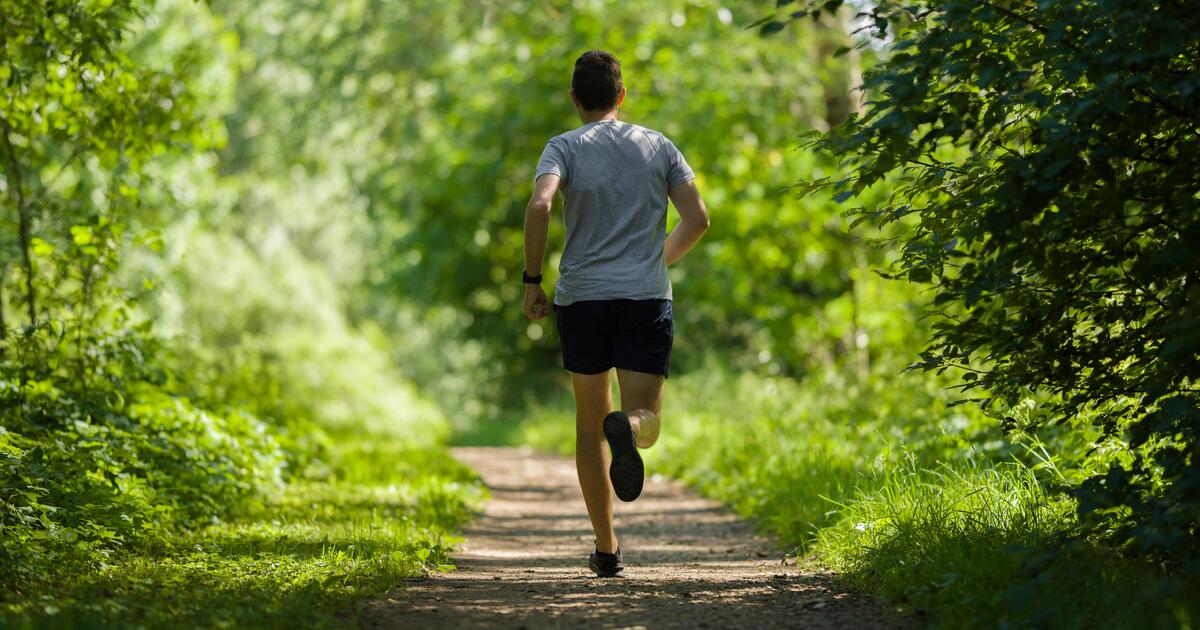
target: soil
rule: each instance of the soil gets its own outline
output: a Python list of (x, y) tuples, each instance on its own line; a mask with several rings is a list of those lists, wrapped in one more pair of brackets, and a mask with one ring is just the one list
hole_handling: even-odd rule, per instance
[(583, 503), (572, 460), (516, 448), (464, 448), (453, 451), (456, 457), (479, 473), (492, 493), (483, 513), (465, 530), (466, 541), (454, 556), (456, 571), (410, 581), (385, 597), (366, 603), (358, 612), (358, 622), (368, 628), (730, 628), (887, 628), (914, 625), (896, 617), (875, 600), (853, 591), (833, 574), (785, 556), (776, 542), (755, 533), (753, 525), (677, 482), (651, 475), (640, 498), (632, 503), (617, 502), (615, 520), (626, 569), (624, 578), (596, 579), (586, 566), (594, 539)]

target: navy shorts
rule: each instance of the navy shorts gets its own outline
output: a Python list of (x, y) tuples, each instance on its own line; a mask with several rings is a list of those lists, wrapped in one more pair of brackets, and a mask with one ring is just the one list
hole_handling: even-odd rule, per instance
[(583, 374), (599, 374), (615, 367), (640, 372), (667, 375), (674, 331), (671, 299), (636, 300), (624, 299), (579, 301), (566, 306), (554, 305), (556, 327), (561, 341), (563, 366), (567, 371)]

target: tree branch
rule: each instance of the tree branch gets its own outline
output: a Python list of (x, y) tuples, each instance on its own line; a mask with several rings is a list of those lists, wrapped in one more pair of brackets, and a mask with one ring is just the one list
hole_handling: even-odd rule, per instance
[[(1186, 122), (1196, 135), (1200, 135), (1200, 129), (1195, 120), (1184, 111), (1167, 102), (1151, 90), (1140, 88), (1134, 88), (1133, 92), (1146, 98), (1161, 109)], [(1043, 25), (1012, 10), (1001, 6), (989, 0), (980, 0), (981, 4), (989, 7), (1012, 19), (1022, 22), (1034, 30), (1044, 35), (1048, 35), (1048, 29)], [(1061, 43), (1076, 52), (1085, 55), (1089, 53), (1064, 36)]]

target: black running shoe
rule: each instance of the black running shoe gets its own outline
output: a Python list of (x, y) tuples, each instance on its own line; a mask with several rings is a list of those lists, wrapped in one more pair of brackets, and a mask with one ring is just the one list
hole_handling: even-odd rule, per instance
[(644, 465), (637, 448), (636, 441), (628, 416), (620, 411), (613, 411), (605, 417), (603, 425), (604, 433), (611, 450), (610, 479), (617, 497), (623, 501), (630, 502), (636, 499), (642, 491), (644, 480)]
[(610, 554), (594, 550), (589, 557), (589, 568), (594, 571), (597, 577), (605, 578), (610, 577), (624, 577), (621, 553), (619, 547), (615, 553)]

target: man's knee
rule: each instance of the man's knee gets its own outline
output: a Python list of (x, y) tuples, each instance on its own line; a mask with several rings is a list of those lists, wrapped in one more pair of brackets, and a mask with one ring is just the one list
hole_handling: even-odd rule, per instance
[(628, 413), (634, 426), (637, 446), (641, 448), (648, 448), (656, 442), (659, 436), (661, 425), (661, 415), (654, 410), (646, 409), (636, 409)]

